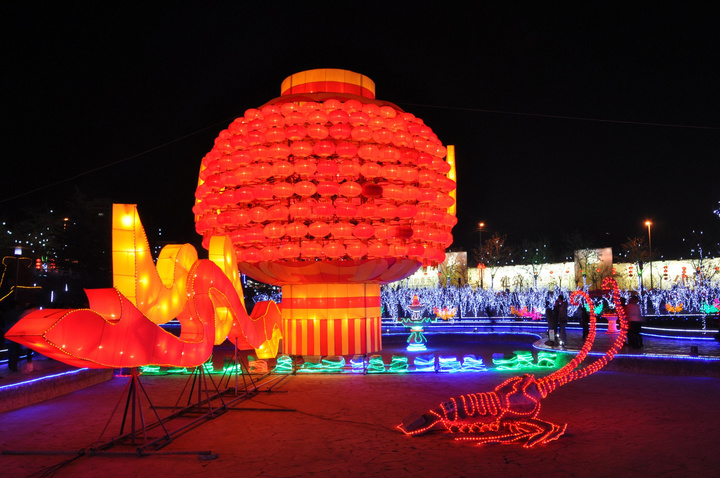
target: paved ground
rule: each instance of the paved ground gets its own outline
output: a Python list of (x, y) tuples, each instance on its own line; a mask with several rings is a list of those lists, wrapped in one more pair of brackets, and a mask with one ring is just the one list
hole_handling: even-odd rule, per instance
[[(125, 402), (119, 400), (128, 380), (122, 377), (22, 409), (0, 414), (0, 467), (3, 476), (93, 476), (256, 476), (279, 477), (310, 476), (580, 476), (584, 477), (631, 476), (676, 477), (715, 476), (720, 466), (718, 414), (720, 401), (720, 378), (673, 376), (603, 371), (558, 389), (544, 400), (540, 416), (547, 421), (569, 424), (566, 434), (558, 440), (529, 450), (516, 445), (488, 445), (479, 447), (453, 440), (451, 434), (437, 433), (407, 438), (394, 428), (409, 414), (424, 411), (455, 395), (489, 390), (517, 372), (492, 372), (445, 374), (435, 373), (344, 375), (297, 374), (263, 386), (251, 399), (238, 401), (225, 413), (177, 436), (155, 456), (136, 457), (133, 446), (117, 445), (107, 451), (130, 455), (80, 456), (52, 454), (61, 450), (76, 452), (96, 442), (104, 442), (120, 431), (119, 421)], [(141, 376), (145, 389), (162, 416), (169, 415), (174, 404), (187, 405), (188, 397), (180, 394), (188, 376)], [(168, 431), (187, 425), (189, 417), (168, 422)], [(119, 411), (100, 440), (100, 435), (118, 402)], [(52, 452), (48, 454), (18, 455), (7, 453), (27, 450)], [(150, 431), (151, 438), (159, 435), (157, 428)], [(153, 414), (146, 409), (145, 416), (149, 422)], [(227, 404), (234, 396), (224, 397)]]

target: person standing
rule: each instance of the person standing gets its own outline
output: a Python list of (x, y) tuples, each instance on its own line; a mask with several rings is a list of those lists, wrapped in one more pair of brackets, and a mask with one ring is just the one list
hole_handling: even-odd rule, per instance
[[(7, 332), (26, 315), (31, 312), (34, 307), (29, 304), (24, 305), (13, 299), (10, 303), (10, 309), (4, 313), (5, 331)], [(24, 348), (21, 344), (11, 340), (7, 340), (8, 344), (8, 369), (13, 372), (19, 372), (18, 363)], [(27, 371), (33, 371), (32, 360), (33, 353), (32, 349), (26, 349)]]
[(557, 332), (559, 344), (563, 348), (565, 345), (567, 340), (566, 333), (566, 327), (568, 319), (567, 310), (567, 304), (563, 295), (560, 295), (556, 301), (555, 306), (556, 311), (557, 315)]
[[(18, 301), (13, 299), (9, 304), (9, 309), (4, 314), (5, 332), (9, 331), (20, 319), (23, 313), (22, 305)], [(8, 367), (11, 372), (18, 372), (18, 363), (22, 348), (20, 344), (11, 340), (7, 340), (8, 346)]]
[(625, 307), (626, 316), (628, 321), (628, 333), (627, 337), (629, 346), (632, 348), (638, 349), (643, 347), (642, 337), (641, 335), (642, 323), (644, 320), (639, 305), (639, 300), (636, 296), (632, 296)]
[(548, 340), (546, 343), (546, 345), (554, 346), (557, 340), (557, 333), (558, 319), (557, 310), (553, 306), (553, 305), (549, 299), (546, 304), (546, 309), (545, 313), (546, 319), (548, 326)]
[(581, 305), (578, 309), (578, 317), (580, 325), (582, 329), (582, 340), (585, 341), (589, 335), (589, 331), (590, 315), (585, 305)]

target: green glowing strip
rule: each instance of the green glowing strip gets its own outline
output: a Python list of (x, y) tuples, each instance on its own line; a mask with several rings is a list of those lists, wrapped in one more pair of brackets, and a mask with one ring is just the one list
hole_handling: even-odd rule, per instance
[(406, 356), (393, 355), (391, 361), (389, 372), (394, 373), (404, 373), (409, 371), (408, 364), (408, 360)]
[(545, 368), (556, 368), (557, 366), (556, 364), (557, 354), (553, 352), (539, 351), (538, 354), (538, 359), (537, 366)]
[(457, 372), (462, 370), (462, 366), (459, 360), (455, 357), (451, 357), (441, 356), (439, 359), (439, 370), (442, 372)]
[(385, 372), (385, 365), (383, 361), (382, 356), (378, 355), (374, 355), (370, 357), (368, 367), (368, 373), (380, 373)]
[(293, 365), (292, 358), (288, 355), (279, 355), (276, 362), (276, 366), (273, 370), (273, 373), (281, 373), (283, 374), (292, 373)]
[(157, 375), (162, 374), (159, 366), (148, 365), (140, 367), (141, 371), (142, 374), (153, 375)]

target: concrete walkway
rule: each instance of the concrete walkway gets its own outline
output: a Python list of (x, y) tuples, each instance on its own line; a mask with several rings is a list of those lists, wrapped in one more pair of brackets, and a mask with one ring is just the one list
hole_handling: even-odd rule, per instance
[[(712, 378), (657, 376), (604, 371), (560, 388), (545, 399), (540, 417), (556, 423), (568, 423), (567, 433), (555, 442), (529, 449), (514, 445), (475, 445), (455, 441), (447, 432), (408, 438), (394, 429), (410, 412), (422, 412), (457, 394), (490, 390), (513, 373), (487, 372), (452, 374), (425, 373), (400, 375), (297, 375), (286, 378), (269, 392), (260, 392), (213, 419), (177, 437), (156, 456), (136, 457), (132, 446), (118, 445), (109, 450), (129, 455), (91, 456), (57, 455), (55, 451), (80, 451), (98, 439), (128, 380), (120, 377), (52, 400), (0, 415), (0, 460), (4, 477), (28, 476), (56, 466), (55, 477), (118, 476), (259, 476), (282, 477), (309, 476), (567, 476), (600, 477), (615, 476), (692, 477), (714, 475), (720, 467), (720, 429), (717, 425), (720, 380)], [(156, 407), (174, 406), (187, 377), (172, 376), (142, 377), (142, 382)], [(49, 454), (14, 455), (7, 452), (46, 450)], [(108, 429), (106, 438), (120, 432), (117, 420)], [(218, 456), (208, 461), (205, 451)], [(170, 421), (167, 427), (181, 426)]]

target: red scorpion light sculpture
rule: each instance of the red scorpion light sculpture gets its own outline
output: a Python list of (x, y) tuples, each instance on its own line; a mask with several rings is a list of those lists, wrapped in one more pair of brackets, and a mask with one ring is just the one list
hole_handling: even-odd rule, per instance
[(396, 428), (408, 435), (416, 435), (445, 428), (451, 432), (465, 434), (455, 440), (474, 441), (478, 444), (495, 443), (507, 444), (520, 443), (526, 448), (558, 439), (566, 430), (567, 424), (558, 425), (538, 418), (542, 400), (558, 387), (591, 374), (603, 368), (624, 344), (627, 332), (627, 322), (625, 312), (621, 304), (617, 284), (613, 278), (606, 278), (603, 282), (602, 289), (612, 289), (612, 296), (620, 323), (620, 331), (616, 339), (605, 355), (581, 369), (576, 369), (586, 357), (596, 337), (596, 319), (593, 302), (584, 291), (575, 291), (571, 296), (571, 304), (578, 305), (578, 297), (583, 297), (591, 309), (589, 336), (576, 357), (565, 366), (546, 377), (537, 379), (529, 374), (513, 377), (500, 384), (491, 392), (469, 394), (451, 398), (421, 416), (412, 415)]

